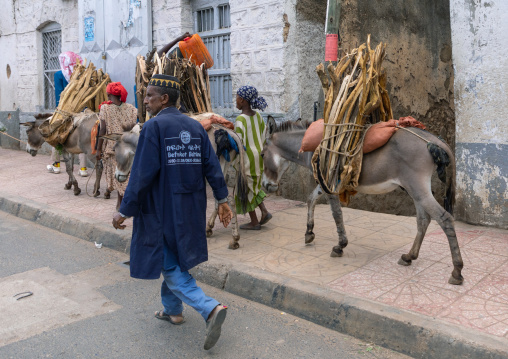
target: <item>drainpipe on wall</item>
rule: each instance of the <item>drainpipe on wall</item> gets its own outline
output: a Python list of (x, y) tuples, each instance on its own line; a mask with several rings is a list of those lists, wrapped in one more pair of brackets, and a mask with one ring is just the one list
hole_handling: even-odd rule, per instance
[(325, 26), (326, 41), (325, 54), (325, 61), (337, 61), (338, 48), (339, 40), (339, 35), (341, 0), (327, 0), (327, 12)]

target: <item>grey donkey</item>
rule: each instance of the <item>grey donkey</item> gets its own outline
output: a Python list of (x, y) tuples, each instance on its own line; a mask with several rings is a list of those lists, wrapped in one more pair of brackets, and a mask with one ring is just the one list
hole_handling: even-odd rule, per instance
[[(359, 180), (358, 192), (368, 194), (377, 194), (388, 193), (401, 186), (413, 199), (416, 207), (417, 235), (409, 253), (401, 255), (398, 264), (407, 266), (418, 257), (422, 242), (431, 219), (436, 220), (448, 238), (454, 268), (448, 282), (457, 286), (463, 283), (461, 272), (463, 264), (454, 226), (454, 219), (451, 214), (455, 195), (455, 162), (453, 154), (449, 146), (429, 132), (415, 128), (411, 128), (412, 133), (400, 128), (383, 147), (363, 155), (362, 171)], [(269, 118), (267, 141), (262, 153), (264, 161), (263, 186), (270, 192), (277, 191), (282, 174), (287, 170), (290, 162), (312, 169), (311, 162), (312, 153), (308, 152), (302, 154), (298, 153), (306, 129), (286, 125), (278, 128), (273, 120)], [(427, 141), (434, 144), (433, 148), (449, 159), (449, 165), (452, 171), (447, 187), (448, 212), (433, 197), (431, 189), (431, 178), (436, 168), (434, 157), (428, 149)], [(348, 243), (344, 225), (340, 201), (336, 195), (327, 194), (336, 225), (339, 238), (338, 245), (333, 247), (331, 257), (340, 257)], [(311, 243), (314, 239), (314, 209), (318, 198), (325, 193), (318, 184), (309, 197), (308, 202), (307, 230), (305, 236), (305, 244)], [(444, 164), (440, 163), (437, 167), (440, 178), (444, 179)]]
[[(73, 173), (74, 155), (85, 153), (87, 157), (92, 163), (96, 163), (95, 155), (92, 154), (91, 141), (91, 130), (98, 118), (97, 114), (89, 110), (85, 111), (74, 115), (74, 122), (76, 127), (72, 131), (63, 145), (62, 153), (66, 167), (66, 171), (68, 175), (68, 181), (63, 188), (69, 191), (74, 185), (74, 194), (79, 195), (81, 190)], [(36, 116), (36, 121), (32, 122), (20, 123), (28, 128), (26, 130), (28, 140), (26, 151), (35, 157), (37, 153), (45, 141), (38, 127), (48, 118), (53, 114), (42, 114)], [(94, 185), (93, 196), (96, 197), (99, 195), (100, 182), (102, 175), (102, 165), (96, 166), (96, 180)]]
[[(116, 179), (120, 182), (124, 182), (128, 179), (132, 166), (142, 126), (138, 124), (132, 130), (123, 133), (101, 136), (106, 139), (116, 141), (114, 149), (117, 166), (115, 172)], [(239, 136), (233, 131), (225, 127), (214, 124), (207, 133), (213, 148), (217, 153), (217, 146), (215, 138), (215, 132), (219, 130), (224, 130), (234, 139), (240, 152), (230, 151), (230, 162), (226, 161), (223, 156), (219, 156), (219, 160), (223, 174), (226, 178), (231, 165), (239, 162), (237, 175), (238, 181), (237, 191), (241, 192), (243, 187), (246, 183), (246, 176), (244, 162), (244, 146)], [(228, 247), (230, 249), (238, 249), (240, 237), (236, 211), (235, 201), (233, 196), (229, 196), (228, 201), (233, 212), (232, 227), (232, 237)], [(216, 201), (214, 210), (207, 223), (206, 231), (207, 237), (212, 236), (216, 218), (218, 213), (218, 205)], [(244, 187), (243, 191), (247, 191)]]

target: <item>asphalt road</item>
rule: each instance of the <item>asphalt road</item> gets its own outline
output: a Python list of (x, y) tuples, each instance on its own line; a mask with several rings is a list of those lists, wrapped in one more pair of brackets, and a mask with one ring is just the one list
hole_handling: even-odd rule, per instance
[[(152, 313), (161, 308), (159, 293), (161, 280), (145, 281), (132, 279), (124, 262), (128, 260), (128, 255), (105, 248), (98, 248), (93, 244), (0, 212), (0, 358), (218, 358), (409, 358), (400, 354), (324, 328), (293, 316), (202, 284), (206, 293), (229, 306), (227, 317), (220, 340), (211, 351), (203, 351), (205, 322), (192, 308), (185, 307), (186, 324), (178, 326), (154, 318)], [(27, 291), (32, 292), (31, 296), (17, 300), (16, 294)]]

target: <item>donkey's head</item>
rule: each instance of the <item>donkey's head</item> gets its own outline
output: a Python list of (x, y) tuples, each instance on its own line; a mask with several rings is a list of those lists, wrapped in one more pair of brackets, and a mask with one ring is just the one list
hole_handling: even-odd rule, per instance
[(141, 125), (138, 124), (131, 130), (122, 134), (114, 134), (103, 136), (101, 137), (108, 140), (116, 141), (114, 148), (116, 161), (117, 165), (115, 171), (115, 178), (120, 182), (125, 182), (127, 179), (131, 170), (138, 142)]
[(39, 114), (35, 116), (36, 122), (29, 122), (21, 123), (21, 125), (26, 126), (27, 142), (26, 151), (32, 155), (32, 156), (36, 156), (37, 152), (41, 147), (45, 141), (45, 140), (40, 131), (39, 127), (44, 121), (53, 115), (49, 113), (44, 114)]
[(298, 151), (301, 145), (301, 143), (306, 126), (301, 124), (301, 120), (294, 122), (285, 122), (278, 126), (272, 116), (268, 116), (267, 125), (266, 143), (261, 154), (264, 162), (264, 168), (262, 180), (262, 184), (268, 192), (274, 192), (278, 189), (280, 180), (288, 168), (291, 161), (306, 167), (308, 155), (299, 155)]

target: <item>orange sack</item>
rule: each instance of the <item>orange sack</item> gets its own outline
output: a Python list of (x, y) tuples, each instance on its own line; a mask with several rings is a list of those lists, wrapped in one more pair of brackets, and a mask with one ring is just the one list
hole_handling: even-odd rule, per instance
[(392, 119), (388, 121), (384, 122), (377, 123), (371, 126), (367, 131), (365, 135), (363, 146), (363, 153), (368, 153), (373, 151), (381, 147), (388, 142), (391, 137), (397, 130), (396, 126), (405, 127), (415, 127), (423, 129), (427, 128), (423, 124), (412, 117), (408, 116), (409, 117), (402, 117), (397, 120)]
[(324, 129), (324, 119), (319, 119), (311, 124), (306, 131), (304, 135), (299, 153), (304, 152), (314, 152), (319, 145), (323, 137)]

